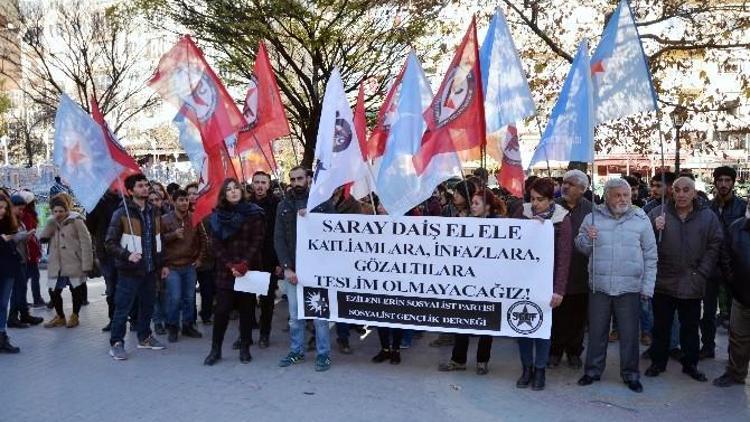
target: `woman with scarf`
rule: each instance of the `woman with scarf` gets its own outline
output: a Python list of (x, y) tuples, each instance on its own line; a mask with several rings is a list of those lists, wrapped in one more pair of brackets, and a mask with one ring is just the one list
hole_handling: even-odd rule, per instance
[(240, 323), (240, 347), (239, 358), (241, 363), (249, 363), (252, 358), (250, 352), (251, 315), (253, 294), (234, 290), (235, 278), (243, 276), (248, 270), (262, 271), (264, 262), (262, 253), (266, 226), (263, 209), (245, 199), (243, 186), (235, 179), (230, 178), (225, 180), (221, 187), (217, 206), (209, 218), (208, 228), (215, 260), (216, 306), (211, 351), (204, 361), (204, 365), (212, 365), (221, 359), (221, 350), (231, 311), (234, 307), (238, 310)]
[[(504, 202), (498, 198), (488, 188), (480, 188), (472, 195), (469, 210), (471, 217), (482, 218), (502, 218), (507, 216), (507, 209)], [(450, 361), (440, 364), (438, 368), (442, 372), (465, 370), (466, 366), (470, 335), (466, 334), (454, 334), (454, 344)], [(480, 335), (476, 355), (476, 371), (477, 375), (486, 375), (489, 371), (488, 366), (493, 338), (487, 335)]]
[[(523, 219), (550, 220), (554, 228), (554, 255), (553, 292), (550, 305), (553, 309), (559, 306), (562, 301), (566, 288), (572, 251), (571, 240), (573, 235), (572, 228), (568, 211), (554, 203), (555, 183), (551, 178), (539, 178), (532, 182), (529, 189), (530, 202), (524, 203), (515, 216)], [(545, 371), (548, 361), (551, 343), (550, 339), (528, 338), (518, 338), (520, 356), (523, 367), (523, 372), (516, 384), (517, 388), (526, 388), (531, 384), (532, 390), (538, 391), (544, 389), (546, 380)]]

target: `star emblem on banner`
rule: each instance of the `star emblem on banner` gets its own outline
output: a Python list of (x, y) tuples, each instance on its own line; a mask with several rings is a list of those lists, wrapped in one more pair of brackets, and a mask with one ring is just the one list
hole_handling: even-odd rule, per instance
[(533, 327), (538, 313), (528, 311), (528, 307), (524, 305), (524, 306), (521, 312), (514, 312), (513, 314), (514, 318), (516, 318), (519, 329), (521, 325), (528, 325), (529, 327)]
[(603, 60), (599, 60), (591, 64), (591, 72), (593, 76), (595, 76), (601, 73), (604, 73), (605, 71)]
[(66, 146), (64, 150), (65, 150), (66, 161), (73, 166), (77, 166), (84, 162), (89, 161), (89, 157), (82, 150), (80, 143), (77, 139), (72, 146)]

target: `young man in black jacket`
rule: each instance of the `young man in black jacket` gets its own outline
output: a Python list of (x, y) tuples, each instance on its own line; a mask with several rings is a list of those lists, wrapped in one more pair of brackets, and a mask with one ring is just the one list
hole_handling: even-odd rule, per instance
[(142, 173), (126, 177), (124, 185), (130, 198), (125, 205), (115, 211), (110, 222), (105, 242), (105, 251), (113, 257), (118, 274), (118, 284), (115, 299), (115, 310), (111, 326), (110, 355), (116, 360), (126, 360), (127, 356), (124, 346), (125, 326), (128, 314), (137, 296), (138, 299), (138, 348), (145, 349), (160, 350), (166, 347), (152, 336), (150, 328), (156, 294), (156, 285), (157, 277), (166, 278), (170, 270), (162, 265), (160, 222), (155, 210), (147, 202), (149, 191), (148, 180)]

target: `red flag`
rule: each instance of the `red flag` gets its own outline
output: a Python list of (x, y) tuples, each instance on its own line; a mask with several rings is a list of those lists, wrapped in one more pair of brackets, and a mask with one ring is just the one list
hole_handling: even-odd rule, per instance
[(251, 78), (243, 111), (245, 125), (240, 129), (237, 142), (237, 150), (240, 154), (253, 149), (268, 161), (268, 168), (276, 169), (276, 164), (273, 157), (272, 142), (276, 139), (290, 134), (290, 130), (278, 87), (264, 43), (260, 42), (256, 59), (254, 72)]
[(225, 146), (222, 144), (207, 153), (201, 173), (198, 196), (195, 207), (192, 224), (194, 226), (200, 223), (216, 207), (222, 183), (228, 178), (237, 178), (235, 170), (231, 159)]
[(485, 121), (482, 91), (482, 81), (479, 61), (475, 19), (474, 18), (462, 41), (443, 81), (430, 107), (424, 114), (427, 125), (427, 130), (422, 139), (421, 147), (413, 159), (417, 173), (421, 174), (435, 155), (448, 152), (469, 150), (481, 146), (485, 139)]
[(222, 144), (224, 139), (234, 134), (245, 124), (242, 115), (233, 100), (206, 61), (202, 53), (189, 36), (183, 36), (174, 47), (162, 56), (155, 72), (148, 84), (165, 99), (179, 108), (179, 112), (188, 118), (199, 129), (206, 150), (210, 151)]
[(366, 136), (367, 128), (366, 115), (364, 101), (364, 87), (363, 83), (360, 83), (357, 101), (354, 112), (354, 120), (355, 132), (358, 138), (360, 145), (360, 149), (364, 161), (367, 161), (368, 157)]
[(523, 198), (525, 177), (521, 163), (520, 148), (518, 137), (517, 128), (512, 125), (507, 126), (506, 139), (503, 143), (503, 150), (502, 165), (498, 179), (498, 183), (507, 190), (514, 196), (518, 198)]
[(109, 151), (112, 158), (114, 160), (124, 167), (124, 169), (116, 180), (112, 184), (110, 188), (125, 192), (123, 183), (125, 178), (133, 174), (141, 173), (140, 167), (137, 163), (124, 149), (115, 138), (107, 124), (95, 98), (91, 95), (90, 104), (92, 117), (101, 128)]
[(367, 149), (369, 159), (374, 159), (384, 154), (389, 133), (393, 118), (397, 110), (398, 98), (398, 94), (400, 91), (401, 81), (404, 73), (407, 67), (405, 63), (397, 77), (394, 81), (377, 116), (377, 123), (370, 136)]

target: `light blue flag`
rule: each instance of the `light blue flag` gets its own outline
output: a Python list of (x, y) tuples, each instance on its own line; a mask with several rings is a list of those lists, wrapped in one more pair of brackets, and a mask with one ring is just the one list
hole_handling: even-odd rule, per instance
[(624, 117), (636, 113), (658, 110), (657, 96), (653, 87), (647, 61), (635, 22), (627, 0), (621, 0), (606, 26), (599, 44), (591, 58), (591, 67), (594, 90), (594, 99), (597, 111), (596, 119), (599, 123)]
[(417, 175), (412, 157), (419, 150), (426, 125), (423, 114), (432, 102), (432, 92), (418, 59), (412, 50), (407, 59), (407, 64), (401, 83), (396, 111), (376, 179), (376, 191), (384, 207), (390, 215), (403, 215), (430, 197), (434, 189), (440, 182), (460, 173), (460, 163), (455, 152), (436, 155), (421, 176)]
[(503, 12), (498, 8), (491, 22), (483, 43), (479, 52), (484, 96), (485, 114), (487, 133), (495, 132), (508, 125), (513, 124), (535, 114), (535, 108), (523, 67), (519, 58)]
[(204, 147), (201, 138), (200, 132), (183, 114), (179, 113), (173, 118), (173, 123), (177, 126), (179, 133), (179, 140), (194, 169), (200, 174), (202, 173), (206, 155)]
[(94, 121), (92, 117), (66, 95), (62, 93), (55, 119), (54, 153), (53, 160), (59, 171), (61, 176), (71, 187), (79, 203), (87, 210), (92, 210), (111, 184), (125, 168), (112, 159), (103, 133), (100, 126)]
[(559, 98), (552, 111), (548, 124), (536, 149), (529, 165), (546, 160), (592, 162), (594, 157), (593, 151), (595, 110), (593, 103), (593, 88), (591, 79), (590, 62), (587, 45), (589, 40), (584, 39), (579, 46), (578, 51), (565, 81)]

